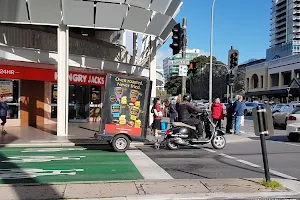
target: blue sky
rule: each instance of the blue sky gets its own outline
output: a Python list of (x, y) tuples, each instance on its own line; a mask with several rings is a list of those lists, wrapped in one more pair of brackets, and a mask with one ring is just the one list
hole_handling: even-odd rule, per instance
[[(216, 0), (215, 7), (214, 34), (213, 55), (217, 57), (217, 59), (227, 64), (228, 51), (232, 45), (240, 52), (239, 62), (242, 63), (253, 58), (265, 58), (265, 54), (266, 50), (269, 46), (271, 0)], [(212, 0), (183, 0), (183, 5), (176, 19), (177, 22), (182, 22), (182, 18), (185, 17), (188, 19), (187, 30), (189, 44), (188, 48), (191, 49), (197, 48), (206, 53), (210, 51), (210, 20)], [(162, 58), (172, 55), (169, 46), (171, 42), (170, 38), (159, 51), (158, 58), (158, 66), (162, 66)]]

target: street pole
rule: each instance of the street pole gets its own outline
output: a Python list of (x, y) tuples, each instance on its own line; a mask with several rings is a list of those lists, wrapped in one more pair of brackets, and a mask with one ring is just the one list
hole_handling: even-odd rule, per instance
[[(182, 59), (185, 60), (186, 58), (186, 33), (187, 19), (185, 18), (183, 18), (183, 22), (182, 25), (183, 23), (182, 29), (183, 33), (181, 34), (183, 35), (182, 42), (183, 42), (182, 49)], [(186, 81), (187, 77), (186, 76), (182, 76), (182, 97), (186, 92)]]
[(211, 11), (211, 22), (210, 39), (210, 62), (209, 79), (209, 108), (211, 107), (212, 103), (212, 95), (213, 79), (212, 81), (213, 77), (213, 67), (212, 63), (213, 59), (212, 57), (213, 55), (212, 53), (213, 49), (212, 51), (213, 45), (213, 31), (214, 15), (214, 10), (215, 0), (213, 0)]

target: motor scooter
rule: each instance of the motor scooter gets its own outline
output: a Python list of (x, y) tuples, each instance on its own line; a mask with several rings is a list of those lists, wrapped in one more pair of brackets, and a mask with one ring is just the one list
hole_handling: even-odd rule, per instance
[(216, 124), (214, 124), (207, 111), (203, 111), (203, 112), (196, 115), (197, 118), (200, 119), (203, 124), (205, 134), (205, 138), (198, 139), (197, 137), (196, 127), (188, 125), (184, 123), (180, 122), (173, 122), (170, 129), (166, 131), (163, 141), (160, 144), (159, 142), (155, 143), (155, 148), (159, 149), (161, 145), (166, 147), (171, 150), (176, 150), (183, 146), (198, 146), (206, 144), (211, 143), (215, 149), (223, 149), (226, 145), (225, 133), (223, 131), (216, 128)]

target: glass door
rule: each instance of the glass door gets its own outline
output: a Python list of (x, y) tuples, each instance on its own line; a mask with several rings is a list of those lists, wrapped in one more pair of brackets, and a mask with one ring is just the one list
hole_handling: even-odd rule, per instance
[[(90, 86), (88, 85), (73, 85), (72, 90), (70, 86), (70, 107), (69, 112), (70, 112), (69, 116), (69, 120), (72, 122), (88, 122), (89, 118), (90, 94)], [(72, 94), (72, 98), (71, 96)]]

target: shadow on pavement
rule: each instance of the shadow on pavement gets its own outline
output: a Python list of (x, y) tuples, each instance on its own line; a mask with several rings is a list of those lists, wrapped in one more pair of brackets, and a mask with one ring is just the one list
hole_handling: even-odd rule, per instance
[[(0, 187), (0, 191), (3, 196), (0, 198), (1, 200), (12, 199), (18, 200), (47, 199), (63, 199), (63, 190), (59, 194), (50, 184), (43, 184), (41, 188), (37, 186), (41, 184), (35, 177), (40, 176), (48, 172), (41, 169), (23, 169), (15, 163), (10, 161), (9, 157), (6, 156), (3, 151), (4, 149), (2, 146), (0, 149), (0, 184), (9, 184), (9, 186)], [(10, 134), (9, 134), (1, 138), (4, 140), (6, 136), (10, 138), (10, 142), (14, 142), (13, 141)], [(15, 140), (18, 138), (16, 136)]]
[[(288, 141), (287, 136), (280, 135), (282, 136), (274, 136), (266, 137), (266, 140), (276, 141), (285, 142), (289, 142), (289, 139)], [(249, 139), (256, 140), (260, 140), (260, 137), (248, 137)]]

